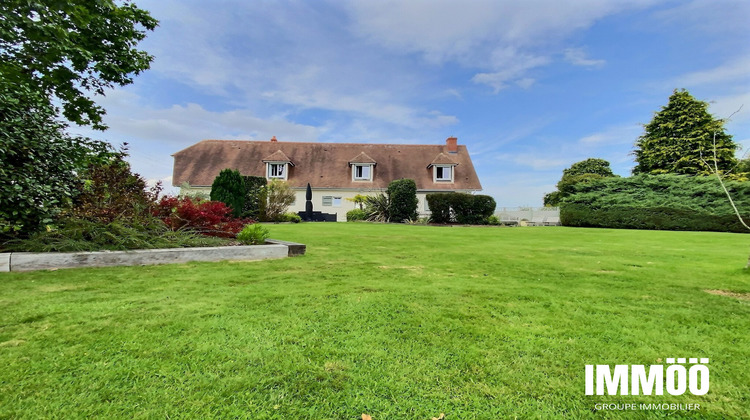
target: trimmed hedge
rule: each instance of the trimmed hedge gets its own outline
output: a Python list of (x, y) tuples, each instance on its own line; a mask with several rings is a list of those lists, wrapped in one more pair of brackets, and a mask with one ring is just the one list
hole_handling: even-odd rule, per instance
[(426, 195), (427, 202), (431, 212), (431, 216), (430, 220), (434, 223), (445, 223), (456, 222), (462, 224), (488, 224), (488, 218), (493, 214), (496, 207), (496, 202), (491, 196), (483, 195), (475, 195), (463, 193), (435, 193)]
[[(711, 177), (671, 175), (639, 175), (628, 178), (608, 178), (576, 186), (574, 193), (562, 201), (560, 213), (561, 223), (565, 226), (671, 230), (748, 232), (737, 219), (729, 202), (716, 179)], [(726, 182), (732, 196), (746, 221), (750, 223), (750, 182)]]

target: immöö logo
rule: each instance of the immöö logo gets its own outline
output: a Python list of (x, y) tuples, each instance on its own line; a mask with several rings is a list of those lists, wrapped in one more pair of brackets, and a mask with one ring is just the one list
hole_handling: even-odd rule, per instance
[[(664, 395), (664, 387), (669, 395), (683, 395), (688, 389), (692, 395), (705, 395), (709, 389), (709, 379), (708, 358), (695, 358), (666, 358), (667, 366), (661, 365), (650, 365), (647, 372), (645, 365), (615, 365), (614, 370), (610, 370), (610, 365), (585, 365), (585, 395), (605, 395), (605, 385), (608, 395)], [(685, 364), (693, 364), (688, 369)]]

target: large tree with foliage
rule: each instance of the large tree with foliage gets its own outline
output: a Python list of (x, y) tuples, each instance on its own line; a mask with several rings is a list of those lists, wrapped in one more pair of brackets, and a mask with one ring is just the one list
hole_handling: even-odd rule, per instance
[(665, 107), (655, 114), (653, 119), (644, 127), (645, 131), (636, 141), (634, 154), (637, 165), (633, 170), (633, 174), (661, 174), (670, 173), (692, 175), (706, 175), (712, 172), (703, 162), (710, 156), (713, 160), (714, 146), (714, 138), (716, 147), (716, 163), (720, 171), (724, 172), (733, 169), (736, 164), (735, 152), (738, 146), (724, 130), (724, 121), (713, 117), (708, 111), (708, 103), (695, 99), (687, 90), (674, 90)]
[(551, 193), (546, 194), (544, 198), (544, 206), (558, 206), (561, 200), (571, 194), (574, 190), (575, 185), (582, 183), (587, 183), (598, 179), (615, 176), (610, 167), (610, 163), (604, 159), (594, 158), (591, 158), (575, 163), (568, 168), (563, 170), (563, 174), (561, 179), (557, 184), (558, 190)]
[(117, 4), (112, 0), (79, 0), (55, 1), (2, 0), (0, 4), (0, 132), (0, 232), (22, 234), (30, 232), (51, 221), (80, 190), (79, 175), (92, 162), (90, 158), (111, 152), (105, 142), (70, 136), (66, 131), (68, 124), (58, 121), (59, 111), (55, 105), (61, 105), (63, 116), (70, 121), (98, 129), (106, 129), (101, 119), (105, 112), (90, 96), (105, 94), (105, 89), (132, 83), (132, 77), (149, 67), (152, 57), (135, 47), (144, 37), (146, 31), (154, 29), (158, 22), (148, 14), (129, 2)]
[(227, 168), (221, 171), (217, 177), (213, 181), (209, 198), (213, 201), (219, 201), (224, 203), (231, 208), (234, 217), (240, 217), (242, 213), (246, 194), (245, 181), (239, 171)]
[(390, 221), (399, 222), (414, 220), (418, 218), (417, 207), (418, 209), (417, 187), (415, 181), (411, 179), (399, 179), (391, 182), (387, 189), (387, 193), (390, 205), (389, 208), (389, 217)]
[(80, 125), (91, 125), (98, 130), (106, 128), (101, 119), (106, 111), (89, 96), (93, 94), (103, 95), (106, 89), (132, 83), (134, 76), (149, 68), (153, 57), (135, 47), (145, 37), (146, 31), (154, 29), (158, 23), (148, 12), (140, 9), (127, 0), (118, 5), (114, 0), (77, 0), (55, 1), (3, 0), (0, 4), (0, 61), (0, 73), (2, 78), (35, 90), (50, 98), (57, 98), (67, 119)]
[(111, 151), (108, 144), (80, 137), (69, 136), (66, 132), (66, 125), (56, 119), (57, 112), (44, 95), (23, 85), (17, 85), (0, 78), (0, 236), (11, 236), (27, 234), (51, 223), (61, 210), (72, 203), (72, 199), (79, 193), (82, 185), (78, 179), (79, 172), (99, 157), (103, 157)]

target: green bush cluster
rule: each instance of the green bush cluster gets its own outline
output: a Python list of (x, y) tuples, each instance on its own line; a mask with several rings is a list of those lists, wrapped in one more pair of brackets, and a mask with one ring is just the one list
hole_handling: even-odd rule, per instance
[(299, 223), (303, 220), (302, 219), (298, 214), (289, 212), (282, 215), (280, 217), (278, 221), (281, 222)]
[[(745, 232), (746, 231), (738, 221), (731, 206), (715, 178), (711, 177), (675, 175), (638, 175), (627, 178), (607, 178), (576, 186), (573, 193), (562, 201), (560, 217), (562, 225), (569, 226), (646, 229)], [(727, 186), (740, 209), (748, 209), (750, 205), (750, 182), (726, 182)], [(750, 222), (750, 213), (746, 213), (742, 215)]]
[(231, 208), (234, 217), (241, 217), (245, 199), (245, 182), (239, 171), (231, 169), (223, 169), (213, 181), (209, 198), (213, 201), (221, 201)]
[(426, 195), (427, 202), (431, 212), (431, 222), (444, 224), (454, 222), (465, 224), (488, 224), (490, 216), (493, 214), (496, 207), (496, 202), (491, 196), (483, 195), (475, 195), (463, 193), (435, 193)]
[(254, 224), (245, 226), (242, 231), (237, 234), (237, 240), (242, 243), (248, 245), (255, 245), (264, 244), (266, 240), (270, 235), (270, 231), (260, 224)]
[(355, 209), (348, 211), (346, 214), (346, 219), (348, 222), (359, 221), (365, 220), (367, 218), (367, 214), (364, 210), (360, 209)]
[(418, 215), (417, 209), (418, 207), (418, 200), (416, 195), (417, 189), (415, 181), (411, 179), (399, 179), (391, 182), (387, 189), (387, 193), (389, 200), (389, 220), (396, 222), (403, 222), (417, 219)]
[(186, 230), (173, 231), (157, 218), (145, 218), (136, 222), (120, 219), (116, 219), (110, 222), (104, 222), (96, 220), (76, 219), (65, 219), (58, 221), (58, 226), (33, 233), (28, 238), (12, 240), (3, 244), (0, 248), (6, 251), (49, 252), (74, 252), (112, 250), (149, 249), (183, 247), (197, 247), (216, 246), (225, 244), (226, 240), (216, 237), (207, 236)]

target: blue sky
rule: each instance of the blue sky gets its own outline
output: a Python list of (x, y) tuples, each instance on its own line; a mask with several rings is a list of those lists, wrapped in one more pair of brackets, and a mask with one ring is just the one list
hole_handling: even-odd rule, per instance
[(609, 160), (615, 172), (626, 177), (634, 165), (630, 152), (645, 123), (664, 105), (674, 88), (686, 88), (697, 98), (711, 103), (710, 112), (723, 118), (745, 105), (726, 127), (738, 143), (750, 150), (750, 1), (547, 0), (513, 1), (370, 0), (332, 1), (248, 1), (142, 0), (135, 2), (162, 22), (140, 45), (156, 57), (151, 69), (136, 78), (134, 85), (116, 89), (97, 99), (107, 110), (108, 131), (96, 134), (79, 127), (76, 131), (116, 143), (129, 142), (133, 167), (146, 178), (171, 184), (172, 154), (203, 139), (229, 139), (298, 141), (439, 144), (452, 135), (468, 147), (486, 194), (494, 196), (500, 206), (541, 205), (544, 193), (552, 191), (564, 168), (591, 156)]

